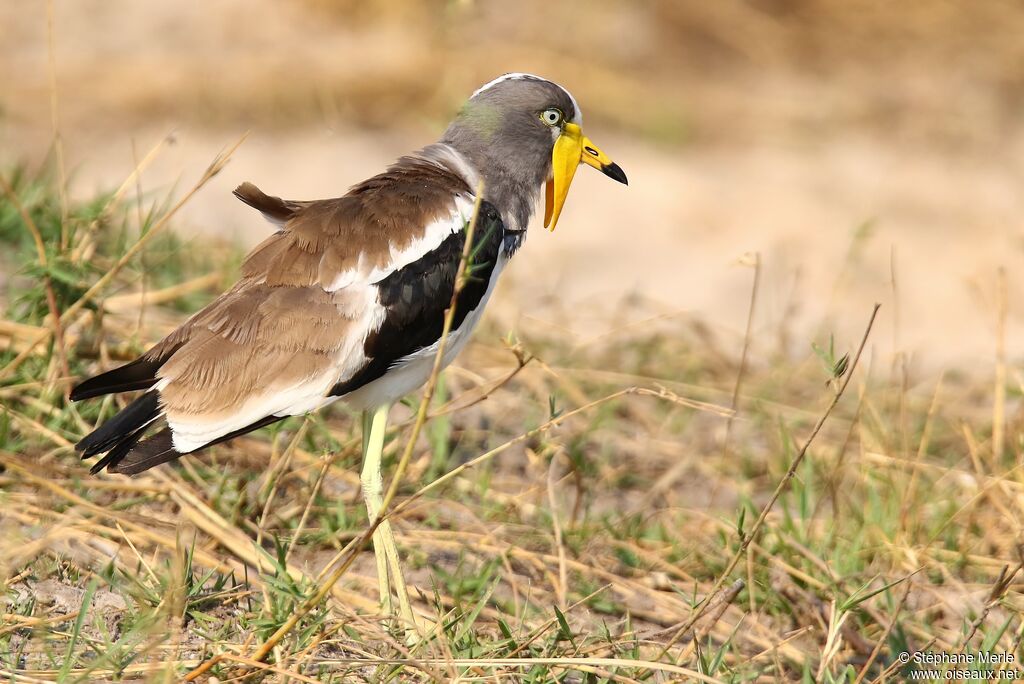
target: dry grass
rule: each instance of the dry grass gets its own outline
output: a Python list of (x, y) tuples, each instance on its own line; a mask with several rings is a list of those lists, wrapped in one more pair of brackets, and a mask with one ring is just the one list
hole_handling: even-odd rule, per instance
[[(70, 378), (117, 364), (156, 339), (228, 278), (233, 256), (214, 247), (183, 246), (161, 231), (180, 201), (131, 197), (130, 186), (86, 204), (62, 207), (57, 181), (8, 172), (0, 225), (7, 267), (7, 318), (0, 323), (0, 579), (4, 587), (0, 639), (0, 674), (12, 681), (177, 680), (218, 658), (198, 679), (242, 681), (722, 681), (792, 679), (853, 682), (898, 679), (900, 650), (1020, 652), (1021, 618), (1019, 531), (1024, 505), (1019, 373), (1000, 356), (995, 382), (956, 373), (912, 387), (903, 364), (856, 353), (858, 340), (817, 340), (819, 353), (799, 358), (756, 336), (725, 340), (685, 316), (667, 314), (652, 302), (633, 300), (620, 330), (597, 339), (574, 341), (550, 326), (526, 325), (512, 336), (493, 321), (440, 384), (392, 510), (420, 616), (438, 626), (430, 638), (411, 648), (389, 634), (375, 613), (373, 563), (367, 552), (357, 555), (323, 601), (258, 662), (254, 656), (345, 559), (342, 548), (369, 528), (358, 492), (358, 422), (341, 407), (261, 432), (141, 477), (89, 476), (71, 444), (116, 409), (116, 398), (69, 405), (63, 398)], [(398, 459), (414, 411), (398, 408), (385, 459)], [(868, 311), (841, 312), (866, 322)]]
[[(2, 170), (0, 279), (5, 316), (0, 325), (0, 674), (13, 682), (138, 681), (513, 681), (626, 682), (791, 680), (849, 682), (902, 680), (900, 651), (1022, 653), (1020, 517), (1024, 514), (1020, 372), (1005, 358), (1006, 278), (992, 274), (999, 284), (993, 379), (951, 369), (941, 377), (914, 382), (903, 358), (879, 359), (856, 340), (806, 339), (807, 355), (794, 355), (787, 339), (729, 338), (653, 301), (628, 300), (614, 333), (580, 341), (539, 320), (559, 318), (555, 308), (511, 333), (496, 315), (437, 386), (422, 435), (405, 451), (416, 407), (397, 408), (385, 460), (406, 474), (396, 485), (392, 515), (421, 619), (434, 630), (414, 647), (389, 632), (377, 613), (370, 552), (352, 553), (370, 530), (358, 491), (358, 421), (342, 407), (263, 431), (140, 477), (90, 476), (71, 445), (124, 402), (114, 397), (73, 406), (64, 399), (72, 378), (111, 367), (146, 348), (230, 280), (238, 254), (218, 245), (183, 244), (168, 230), (175, 213), (228, 159), (219, 156), (191, 191), (163, 199), (132, 192), (159, 145), (115, 192), (81, 204), (67, 199), (59, 143), (52, 175)], [(636, 110), (616, 105), (668, 92), (638, 125), (651, 138), (666, 136), (664, 121), (701, 123), (682, 93), (714, 123), (739, 107), (714, 84), (735, 79), (696, 79), (705, 69), (738, 77), (764, 63), (788, 72), (827, 63), (842, 89), (887, 66), (896, 81), (915, 79), (922, 59), (932, 65), (960, 54), (954, 40), (902, 59), (904, 44), (960, 34), (985, 87), (1003, 94), (995, 110), (1020, 98), (1019, 15), (980, 5), (967, 26), (952, 5), (935, 0), (908, 10), (898, 28), (868, 3), (655, 3), (649, 17), (659, 32), (634, 59), (564, 60), (561, 65), (604, 99), (595, 112), (611, 124)], [(310, 70), (309, 82), (333, 81), (352, 105), (340, 118), (366, 124), (380, 121), (379, 111), (445, 112), (436, 90), (417, 89), (423, 64), (400, 58), (371, 78)], [(264, 117), (316, 113), (340, 97), (287, 77), (235, 83), (251, 69), (224, 69), (234, 85), (219, 92), (218, 116), (237, 118), (233, 105)], [(139, 117), (176, 105), (205, 112), (195, 76), (184, 73), (185, 95), (156, 81), (140, 90)], [(491, 44), (467, 47), (457, 31), (421, 31), (433, 54), (474, 49), (498, 71), (512, 58)], [(839, 106), (837, 120), (880, 127), (897, 126), (881, 98)], [(385, 3), (368, 3), (366, 16), (376, 25), (417, 25)], [(448, 14), (458, 27), (481, 21), (472, 2)], [(955, 112), (925, 133), (962, 132)], [(311, 0), (309, 7), (334, 22), (337, 7)], [(626, 76), (638, 67), (654, 75), (639, 86)], [(945, 108), (923, 89), (919, 109)], [(867, 321), (870, 311), (838, 311), (835, 316)], [(542, 60), (552, 46), (523, 40)], [(602, 30), (596, 13), (578, 37)], [(293, 89), (299, 112), (280, 108)], [(979, 53), (980, 35), (1002, 47)], [(408, 99), (395, 104), (373, 88)]]

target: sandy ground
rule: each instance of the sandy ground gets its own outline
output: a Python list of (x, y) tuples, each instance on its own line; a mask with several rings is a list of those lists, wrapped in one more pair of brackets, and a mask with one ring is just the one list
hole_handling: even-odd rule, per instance
[[(645, 302), (632, 321), (657, 313), (673, 313), (709, 323), (737, 350), (749, 307), (752, 254), (760, 254), (764, 269), (755, 322), (755, 362), (782, 344), (799, 353), (834, 329), (841, 348), (853, 347), (874, 301), (884, 304), (873, 344), (885, 363), (896, 350), (911, 354), (921, 369), (931, 371), (950, 365), (988, 374), (993, 366), (998, 314), (997, 272), (1005, 268), (1008, 295), (1007, 348), (1011, 358), (1024, 354), (1024, 304), (1014, 295), (1022, 289), (1024, 126), (1001, 129), (997, 142), (940, 144), (909, 131), (844, 126), (821, 132), (793, 123), (758, 128), (721, 121), (745, 133), (683, 144), (632, 135), (605, 113), (587, 131), (630, 175), (630, 187), (622, 187), (586, 169), (579, 174), (558, 231), (551, 236), (536, 225), (495, 301), (510, 325), (559, 325), (583, 337), (621, 326), (624, 298), (639, 294)], [(176, 141), (143, 177), (143, 188), (158, 195), (189, 186), (216, 152), (235, 141), (250, 122), (203, 121), (203, 116), (145, 115), (145, 107), (116, 96), (127, 80), (152, 72), (153, 82), (137, 81), (138, 91), (173, 89), (187, 74), (186, 64), (210, 60), (212, 74), (220, 58), (186, 30), (204, 5), (184, 3), (181, 17), (136, 8), (119, 17), (105, 2), (58, 6), (61, 72), (68, 94), (62, 104), (62, 126), (74, 193), (83, 195), (119, 184), (150, 145), (173, 129)], [(427, 120), (395, 129), (376, 130), (313, 122), (296, 127), (257, 124), (227, 169), (182, 210), (180, 230), (254, 244), (271, 228), (229, 194), (234, 185), (249, 179), (269, 193), (297, 199), (333, 196), (439, 133), (442, 121)], [(39, 158), (49, 138), (45, 73), (45, 23), (8, 10), (4, 21), (24, 33), (0, 57), (18, 67), (23, 101), (8, 100), (0, 134), (4, 162)], [(830, 90), (823, 81), (762, 82), (780, 111), (813, 110)], [(296, 21), (286, 30), (274, 21), (260, 21), (244, 44), (280, 41), (315, 24), (289, 16)], [(241, 4), (220, 1), (217, 27), (229, 47), (238, 36)], [(103, 28), (112, 19), (144, 29), (105, 37), (74, 26), (75, 20)], [(254, 53), (224, 51), (233, 68)], [(309, 56), (311, 47), (295, 44), (299, 56)], [(757, 119), (756, 97), (745, 115)], [(977, 102), (966, 98), (962, 106), (970, 113)], [(348, 45), (355, 54), (368, 39)], [(168, 52), (172, 37), (180, 52)], [(119, 106), (137, 115), (125, 118)]]

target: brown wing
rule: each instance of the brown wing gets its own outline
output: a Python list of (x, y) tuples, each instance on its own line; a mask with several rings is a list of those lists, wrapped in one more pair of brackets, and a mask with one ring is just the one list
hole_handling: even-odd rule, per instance
[(387, 172), (358, 185), (342, 198), (303, 204), (282, 202), (279, 206), (293, 211), (280, 230), (254, 249), (242, 266), (242, 279), (233, 290), (191, 320), (189, 340), (174, 352), (158, 373), (161, 402), (177, 448), (194, 449), (222, 435), (270, 415), (297, 415), (325, 404), (332, 385), (354, 374), (368, 361), (362, 349), (366, 336), (380, 324), (381, 315), (372, 274), (397, 266), (395, 258), (423, 239), (433, 224), (449, 225), (459, 209), (456, 198), (469, 192), (464, 182), (452, 173), (428, 162), (406, 158)]
[[(240, 281), (143, 356), (151, 361), (159, 405), (171, 431), (174, 452), (190, 452), (251, 425), (265, 424), (267, 417), (302, 414), (327, 402), (331, 386), (356, 374), (367, 361), (363, 348), (367, 335), (381, 325), (382, 310), (377, 300), (377, 281), (431, 249), (463, 225), (473, 204), (467, 182), (458, 174), (420, 157), (405, 157), (384, 173), (355, 186), (342, 198), (297, 203), (266, 195), (250, 184), (241, 185), (235, 193), (281, 226), (245, 258)], [(125, 445), (128, 467), (135, 451), (150, 456), (145, 441)], [(123, 435), (137, 439), (144, 425), (126, 426)]]

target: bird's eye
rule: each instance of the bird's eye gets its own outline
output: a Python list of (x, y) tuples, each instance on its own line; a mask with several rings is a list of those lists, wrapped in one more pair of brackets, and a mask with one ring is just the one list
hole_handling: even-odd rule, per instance
[(547, 125), (552, 127), (560, 125), (563, 119), (563, 115), (561, 111), (555, 108), (551, 108), (543, 111), (540, 116), (541, 120)]

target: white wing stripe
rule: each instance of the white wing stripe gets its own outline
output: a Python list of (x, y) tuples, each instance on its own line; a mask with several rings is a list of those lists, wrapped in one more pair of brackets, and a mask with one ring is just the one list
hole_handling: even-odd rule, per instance
[(472, 216), (475, 200), (472, 195), (461, 195), (456, 198), (456, 206), (452, 213), (426, 226), (423, 235), (409, 244), (404, 249), (398, 250), (392, 246), (390, 252), (391, 259), (388, 265), (367, 270), (363, 265), (363, 260), (361, 256), (357, 268), (339, 273), (331, 283), (324, 284), (324, 289), (329, 292), (335, 292), (361, 281), (370, 284), (377, 283), (393, 273), (423, 258), (426, 254), (440, 246), (449, 236), (463, 229)]

